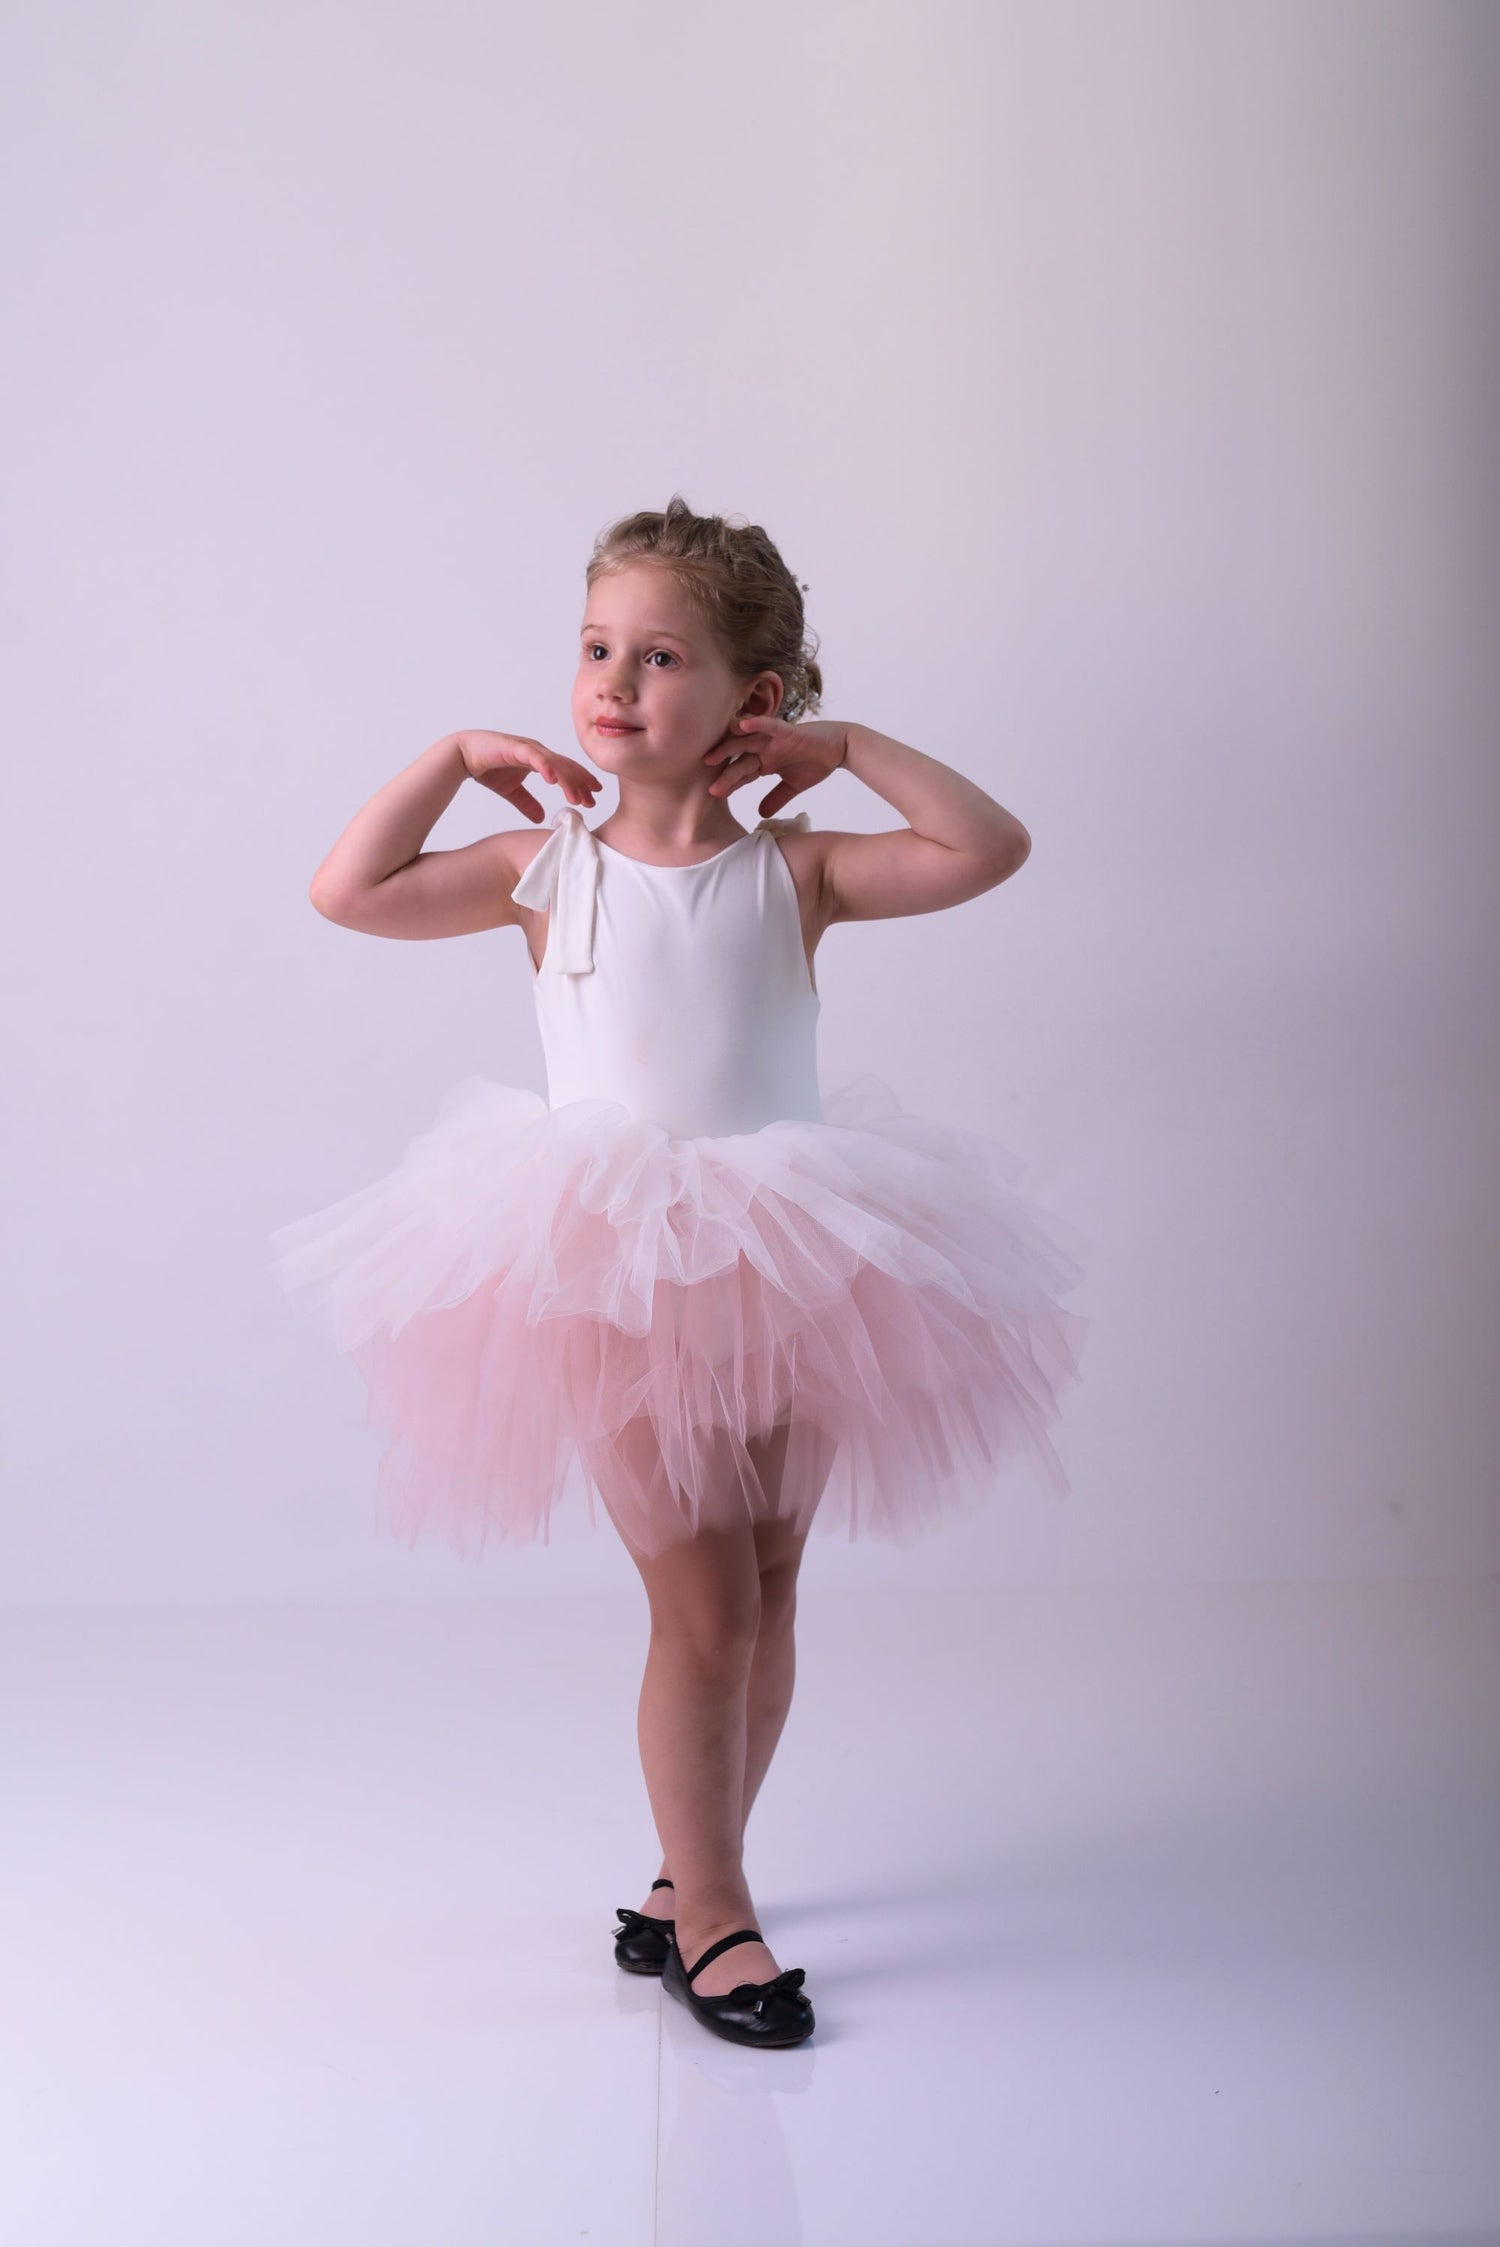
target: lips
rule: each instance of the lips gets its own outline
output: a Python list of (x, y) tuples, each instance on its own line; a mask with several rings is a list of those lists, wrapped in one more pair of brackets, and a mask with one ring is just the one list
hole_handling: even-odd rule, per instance
[(594, 723), (596, 729), (604, 732), (620, 732), (638, 730), (643, 730), (638, 726), (621, 721), (614, 721), (606, 719), (596, 719)]

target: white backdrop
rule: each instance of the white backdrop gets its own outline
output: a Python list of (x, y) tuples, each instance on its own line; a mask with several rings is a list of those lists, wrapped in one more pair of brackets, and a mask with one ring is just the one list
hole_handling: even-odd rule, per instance
[[(637, 1582), (607, 1523), (465, 1561), (378, 1537), (359, 1377), (283, 1304), (265, 1270), (269, 1230), (386, 1170), (461, 1075), (544, 1084), (519, 931), (407, 946), (332, 928), (306, 902), (311, 871), (356, 806), (438, 735), (468, 724), (532, 733), (576, 754), (567, 704), (589, 543), (608, 520), (669, 497), (764, 522), (809, 590), (831, 715), (857, 718), (959, 765), (1025, 820), (1035, 848), (1015, 881), (949, 914), (834, 929), (819, 954), (824, 1072), (874, 1066), (910, 1105), (989, 1130), (1029, 1161), (1032, 1190), (1091, 1240), (1084, 1374), (1059, 1437), (1074, 1491), (1057, 1502), (1015, 1472), (981, 1518), (907, 1552), (813, 1536), (807, 1580), (903, 1583), (1432, 1575), (1494, 1569), (1492, 763), (1494, 566), (1493, 9), (1442, 4), (886, 5), (665, 6), (144, 5), (13, 13), (4, 34), (6, 382), (7, 1395), (0, 1598), (19, 1604), (469, 1595)], [(842, 776), (807, 803), (819, 825), (882, 827), (889, 807)], [(433, 838), (463, 842), (512, 815), (469, 788)]]

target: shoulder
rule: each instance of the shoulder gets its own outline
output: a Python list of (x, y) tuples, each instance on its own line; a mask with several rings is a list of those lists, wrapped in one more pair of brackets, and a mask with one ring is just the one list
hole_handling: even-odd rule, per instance
[(799, 824), (788, 815), (757, 822), (757, 827), (765, 832), (768, 841), (782, 852), (789, 865), (799, 877), (821, 867), (826, 857), (827, 833)]
[(494, 849), (498, 863), (511, 870), (519, 878), (549, 839), (553, 831), (550, 825), (536, 825), (498, 831), (488, 839)]
[(550, 825), (537, 825), (496, 831), (470, 848), (482, 855), (491, 877), (488, 885), (496, 902), (497, 925), (523, 925), (534, 910), (515, 899), (514, 889), (554, 832)]

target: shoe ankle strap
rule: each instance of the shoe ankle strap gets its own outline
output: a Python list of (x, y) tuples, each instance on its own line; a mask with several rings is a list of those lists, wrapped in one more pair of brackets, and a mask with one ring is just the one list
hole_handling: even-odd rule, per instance
[(746, 1941), (764, 1941), (761, 1930), (749, 1927), (726, 1935), (709, 1946), (690, 1969), (686, 1969), (687, 1979), (690, 1983), (699, 1971), (731, 1946)]
[(664, 1877), (654, 1879), (650, 1886), (653, 1891), (658, 1888), (666, 1886), (671, 1887), (675, 1885), (671, 1879)]

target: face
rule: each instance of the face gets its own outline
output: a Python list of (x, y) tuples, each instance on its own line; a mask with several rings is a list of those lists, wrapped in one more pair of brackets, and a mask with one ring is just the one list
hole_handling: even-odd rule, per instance
[[(633, 777), (699, 777), (706, 788), (718, 769), (701, 765), (703, 754), (724, 739), (736, 717), (775, 715), (784, 687), (777, 673), (765, 672), (749, 683), (734, 675), (709, 631), (666, 570), (646, 563), (600, 575), (587, 596), (571, 709), (578, 741), (592, 762), (606, 772)], [(601, 731), (600, 720), (614, 719), (629, 730)]]

